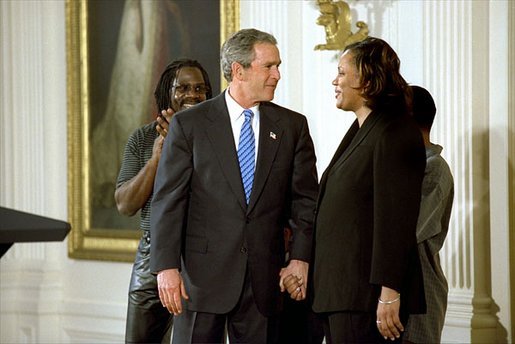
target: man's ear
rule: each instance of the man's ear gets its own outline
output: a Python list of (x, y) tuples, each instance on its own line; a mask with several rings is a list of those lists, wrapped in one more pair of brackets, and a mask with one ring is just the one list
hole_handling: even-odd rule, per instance
[(237, 79), (241, 81), (243, 78), (244, 70), (243, 66), (239, 63), (237, 62), (233, 62), (231, 66), (232, 73), (233, 79)]

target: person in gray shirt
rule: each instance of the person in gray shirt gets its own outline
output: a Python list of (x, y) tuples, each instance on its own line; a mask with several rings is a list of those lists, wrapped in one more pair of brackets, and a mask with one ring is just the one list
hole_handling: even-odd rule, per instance
[(405, 343), (440, 343), (447, 305), (448, 285), (440, 265), (439, 254), (448, 232), (454, 193), (453, 177), (447, 163), (440, 154), (443, 148), (439, 145), (430, 142), (430, 132), (436, 113), (436, 106), (430, 93), (424, 88), (417, 86), (411, 86), (413, 93), (413, 116), (421, 131), (426, 149), (426, 167), (422, 187), (422, 193), (421, 204), (416, 233), (419, 253), (423, 274), (427, 314), (410, 314), (403, 338)]

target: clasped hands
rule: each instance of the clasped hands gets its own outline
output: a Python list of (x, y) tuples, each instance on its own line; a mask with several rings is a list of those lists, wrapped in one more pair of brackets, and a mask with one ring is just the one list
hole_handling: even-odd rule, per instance
[(298, 260), (291, 260), (289, 264), (286, 268), (281, 269), (280, 274), (280, 281), (279, 285), (282, 292), (287, 291), (292, 299), (299, 301), (304, 300), (307, 294), (306, 294), (308, 274), (308, 270), (309, 264), (305, 262)]

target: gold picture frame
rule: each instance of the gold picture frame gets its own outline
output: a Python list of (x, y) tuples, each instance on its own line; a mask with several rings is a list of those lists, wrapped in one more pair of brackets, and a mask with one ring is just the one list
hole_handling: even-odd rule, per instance
[[(96, 151), (98, 147), (91, 149), (91, 84), (89, 71), (90, 43), (88, 24), (88, 0), (66, 0), (67, 103), (68, 113), (67, 121), (68, 143), (68, 215), (72, 228), (69, 236), (68, 249), (70, 258), (111, 261), (132, 262), (136, 251), (141, 234), (140, 230), (121, 228), (107, 228), (95, 226), (92, 220), (92, 193), (91, 188), (92, 182), (91, 167), (92, 150)], [(219, 0), (219, 7), (220, 43), (239, 28), (239, 0)], [(169, 8), (174, 0), (163, 0)], [(220, 90), (227, 85), (221, 81)], [(220, 72), (219, 80), (223, 80)]]

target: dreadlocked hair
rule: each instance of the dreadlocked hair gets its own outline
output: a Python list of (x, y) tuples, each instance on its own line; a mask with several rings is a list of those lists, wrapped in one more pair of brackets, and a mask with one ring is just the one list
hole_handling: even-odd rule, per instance
[(170, 91), (173, 85), (179, 70), (185, 67), (193, 67), (197, 68), (201, 71), (207, 90), (206, 95), (206, 99), (210, 99), (212, 96), (212, 90), (208, 74), (199, 62), (195, 60), (182, 58), (184, 59), (176, 59), (167, 66), (161, 76), (154, 93), (156, 104), (159, 111), (169, 108), (171, 105)]

